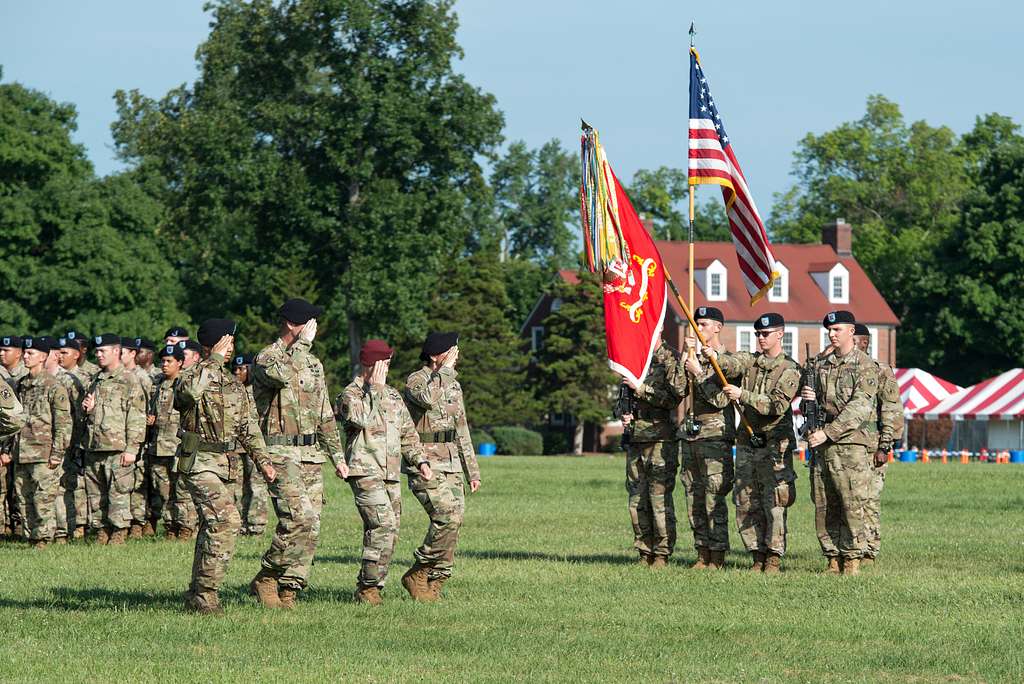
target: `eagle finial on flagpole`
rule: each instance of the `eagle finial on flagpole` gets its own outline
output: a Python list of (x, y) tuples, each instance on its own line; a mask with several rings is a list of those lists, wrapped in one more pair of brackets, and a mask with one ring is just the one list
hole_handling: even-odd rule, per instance
[(696, 34), (695, 25), (692, 20), (689, 30), (690, 42), (690, 47), (693, 48), (694, 46), (694, 38)]

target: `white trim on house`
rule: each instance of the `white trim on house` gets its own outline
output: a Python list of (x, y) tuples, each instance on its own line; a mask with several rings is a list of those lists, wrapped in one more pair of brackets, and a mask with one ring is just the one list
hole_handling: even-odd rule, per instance
[[(789, 271), (781, 261), (775, 260), (775, 270), (778, 274), (778, 277), (767, 295), (769, 302), (784, 303), (788, 302), (789, 282)], [(775, 294), (778, 290), (778, 295)]]

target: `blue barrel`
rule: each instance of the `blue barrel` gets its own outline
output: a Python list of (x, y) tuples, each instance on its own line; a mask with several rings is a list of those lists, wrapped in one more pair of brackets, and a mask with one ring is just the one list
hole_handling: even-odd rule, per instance
[(496, 452), (496, 444), (492, 443), (482, 443), (478, 445), (478, 455), (483, 457), (487, 457), (494, 456)]
[(1015, 450), (1010, 452), (1010, 463), (1024, 464), (1024, 450)]
[(912, 450), (902, 450), (900, 453), (899, 460), (902, 462), (916, 462), (918, 459), (918, 453), (916, 449)]

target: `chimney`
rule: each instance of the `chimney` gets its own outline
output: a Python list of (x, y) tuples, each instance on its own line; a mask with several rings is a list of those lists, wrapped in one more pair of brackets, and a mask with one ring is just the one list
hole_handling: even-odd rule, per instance
[(837, 218), (835, 221), (825, 224), (822, 229), (822, 243), (831, 246), (839, 257), (847, 257), (852, 256), (852, 227), (841, 218)]

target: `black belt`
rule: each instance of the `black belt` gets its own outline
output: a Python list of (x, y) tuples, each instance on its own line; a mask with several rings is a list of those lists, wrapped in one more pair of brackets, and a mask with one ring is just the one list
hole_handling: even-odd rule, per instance
[(643, 420), (668, 419), (669, 415), (669, 411), (664, 409), (638, 409), (635, 413), (636, 418)]
[(317, 444), (317, 437), (314, 432), (309, 434), (295, 435), (269, 435), (265, 437), (265, 443), (269, 446), (309, 446)]
[(237, 450), (238, 446), (236, 440), (232, 440), (227, 442), (210, 442), (200, 441), (198, 444), (198, 451), (204, 452), (223, 453), (229, 453)]
[(421, 443), (444, 443), (453, 442), (456, 440), (457, 432), (454, 428), (449, 430), (434, 432), (422, 432), (418, 433), (420, 438)]

